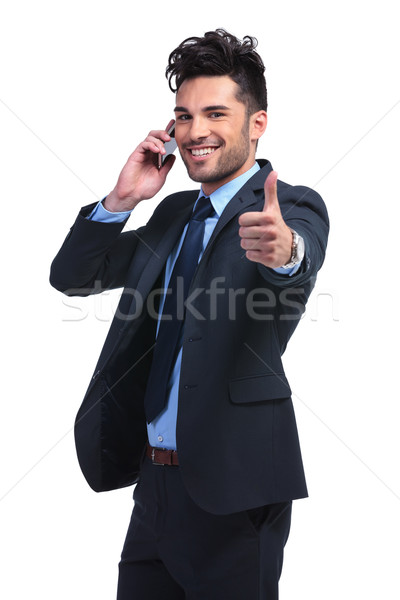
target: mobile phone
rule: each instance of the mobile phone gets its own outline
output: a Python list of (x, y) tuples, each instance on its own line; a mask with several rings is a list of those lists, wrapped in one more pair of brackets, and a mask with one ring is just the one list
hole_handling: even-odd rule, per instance
[(171, 140), (164, 143), (164, 147), (166, 151), (166, 154), (162, 155), (159, 152), (158, 157), (158, 168), (160, 169), (163, 165), (168, 156), (172, 154), (177, 148), (177, 144), (175, 138), (175, 122), (167, 131), (171, 138)]

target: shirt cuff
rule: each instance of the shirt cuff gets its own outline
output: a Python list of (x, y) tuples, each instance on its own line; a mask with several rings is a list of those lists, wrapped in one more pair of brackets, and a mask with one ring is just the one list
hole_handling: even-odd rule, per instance
[(86, 218), (90, 220), (107, 223), (121, 223), (127, 219), (130, 215), (132, 211), (115, 212), (111, 212), (105, 209), (101, 200), (93, 210)]
[(292, 267), (284, 268), (285, 267), (274, 268), (273, 270), (278, 273), (281, 274), (285, 275), (290, 276), (294, 275), (298, 270), (300, 267), (302, 263), (302, 261), (301, 261)]

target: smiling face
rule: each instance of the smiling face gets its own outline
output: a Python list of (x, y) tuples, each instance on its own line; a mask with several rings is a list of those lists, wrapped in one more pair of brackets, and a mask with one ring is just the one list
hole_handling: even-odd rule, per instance
[(225, 183), (240, 175), (252, 167), (255, 161), (256, 142), (265, 130), (267, 117), (265, 111), (259, 111), (248, 117), (245, 105), (237, 99), (238, 85), (228, 76), (201, 76), (183, 81), (176, 95), (175, 117), (176, 121), (175, 136), (180, 152), (190, 178), (203, 184), (203, 191), (208, 195)]

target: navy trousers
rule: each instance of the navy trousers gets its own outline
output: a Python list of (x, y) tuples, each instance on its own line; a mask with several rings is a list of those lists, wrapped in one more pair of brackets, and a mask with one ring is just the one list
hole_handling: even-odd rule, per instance
[(146, 457), (143, 462), (140, 480), (134, 491), (134, 507), (120, 562), (117, 600), (225, 600), (278, 600), (278, 583), (282, 568), (284, 547), (289, 534), (291, 515), (291, 502), (280, 503), (227, 515), (214, 515), (204, 511), (195, 504), (188, 495), (183, 485), (179, 467), (153, 465), (150, 459)]

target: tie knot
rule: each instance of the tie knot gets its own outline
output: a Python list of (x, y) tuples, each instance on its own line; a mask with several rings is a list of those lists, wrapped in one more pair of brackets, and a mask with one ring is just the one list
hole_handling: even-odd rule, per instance
[(191, 216), (191, 220), (203, 221), (209, 217), (215, 212), (213, 207), (209, 198), (203, 196), (199, 198), (199, 199)]

